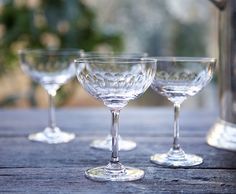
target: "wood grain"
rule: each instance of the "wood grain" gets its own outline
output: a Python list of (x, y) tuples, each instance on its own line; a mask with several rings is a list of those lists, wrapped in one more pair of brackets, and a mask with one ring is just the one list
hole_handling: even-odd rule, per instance
[(199, 110), (183, 110), (181, 116), (181, 142), (182, 146), (186, 152), (198, 154), (204, 158), (204, 163), (199, 166), (191, 168), (177, 168), (179, 169), (166, 168), (152, 164), (149, 160), (150, 155), (159, 152), (165, 152), (170, 148), (172, 141), (172, 109), (166, 108), (162, 109), (154, 108), (128, 108), (121, 113), (121, 117), (120, 132), (123, 137), (135, 140), (139, 146), (134, 150), (129, 152), (121, 152), (120, 157), (123, 164), (137, 167), (145, 170), (145, 177), (141, 180), (133, 182), (107, 182), (103, 183), (90, 181), (84, 177), (84, 169), (106, 164), (110, 156), (110, 151), (100, 151), (89, 148), (89, 143), (94, 139), (103, 137), (109, 132), (110, 118), (110, 113), (105, 109), (62, 109), (57, 111), (57, 115), (58, 125), (65, 130), (74, 132), (78, 135), (75, 140), (68, 144), (50, 145), (28, 141), (26, 137), (29, 133), (41, 130), (47, 125), (47, 110), (0, 110), (0, 193), (113, 193), (230, 193), (236, 193), (236, 153), (217, 149), (209, 146), (205, 143), (205, 136), (209, 128), (213, 123), (217, 117), (217, 112), (213, 111)]

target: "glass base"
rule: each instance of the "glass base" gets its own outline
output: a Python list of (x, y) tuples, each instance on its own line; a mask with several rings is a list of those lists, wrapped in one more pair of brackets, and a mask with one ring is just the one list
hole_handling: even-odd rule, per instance
[(202, 163), (203, 161), (204, 160), (200, 157), (196, 155), (189, 154), (185, 154), (183, 150), (182, 149), (176, 150), (171, 149), (168, 153), (160, 154), (156, 154), (150, 157), (151, 162), (164, 166), (175, 167), (189, 167), (198, 165)]
[[(90, 147), (97, 149), (106, 150), (110, 150), (111, 152), (112, 148), (112, 139), (111, 135), (108, 135), (105, 139), (99, 140), (94, 140), (90, 145)], [(122, 151), (129, 151), (134, 149), (135, 147), (136, 149), (136, 143), (132, 141), (128, 140), (121, 139), (123, 138), (119, 136), (118, 138), (119, 146), (119, 150)]]
[(66, 143), (74, 139), (75, 138), (75, 134), (71, 133), (64, 132), (62, 131), (57, 127), (52, 130), (51, 128), (47, 127), (44, 131), (33, 134), (30, 134), (28, 137), (29, 140), (33, 141), (42, 142), (50, 144), (53, 144)]
[(236, 124), (234, 123), (228, 122), (224, 120), (220, 119), (218, 119), (214, 125), (213, 125), (208, 133), (207, 138), (207, 143), (212, 146), (222, 149), (224, 149), (232, 151), (236, 151)]
[(136, 168), (128, 167), (124, 167), (121, 163), (117, 162), (119, 163), (110, 163), (106, 166), (97, 167), (95, 168), (89, 169), (85, 171), (85, 176), (90, 179), (96, 181), (132, 181), (140, 179), (144, 177), (144, 171)]

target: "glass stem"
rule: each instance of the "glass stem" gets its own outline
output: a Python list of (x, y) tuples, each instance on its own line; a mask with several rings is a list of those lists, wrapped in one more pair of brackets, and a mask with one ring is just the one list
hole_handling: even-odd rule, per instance
[(120, 110), (111, 110), (112, 118), (111, 134), (112, 138), (112, 150), (111, 161), (109, 162), (114, 163), (115, 163), (119, 162), (119, 153), (118, 136), (119, 122), (119, 118)]
[(49, 94), (49, 126), (53, 133), (54, 132), (55, 132), (56, 123), (55, 116), (55, 112), (54, 99), (55, 95)]
[(175, 103), (174, 106), (174, 133), (173, 148), (171, 149), (175, 150), (179, 150), (180, 149), (179, 138), (179, 118), (180, 104)]

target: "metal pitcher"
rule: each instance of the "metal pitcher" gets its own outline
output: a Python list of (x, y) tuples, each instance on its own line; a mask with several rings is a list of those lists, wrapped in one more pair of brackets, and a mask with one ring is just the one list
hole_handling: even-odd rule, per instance
[(219, 54), (220, 52), (219, 61), (219, 81), (220, 103), (220, 117), (212, 127), (209, 132), (207, 136), (207, 143), (212, 146), (219, 148), (236, 151), (236, 0), (210, 0), (220, 9), (219, 18)]

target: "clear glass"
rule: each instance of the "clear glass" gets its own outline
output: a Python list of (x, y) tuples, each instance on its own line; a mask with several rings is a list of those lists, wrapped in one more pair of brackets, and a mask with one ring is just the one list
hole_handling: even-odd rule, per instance
[(144, 171), (133, 167), (127, 167), (121, 164), (119, 158), (119, 145), (120, 145), (118, 132), (119, 128), (119, 117), (121, 109), (127, 105), (128, 101), (136, 98), (146, 91), (146, 90), (151, 84), (155, 74), (156, 60), (146, 58), (140, 59), (136, 59), (128, 57), (113, 57), (106, 56), (102, 57), (89, 57), (76, 60), (77, 71), (77, 77), (82, 86), (93, 96), (99, 100), (103, 101), (104, 105), (109, 108), (112, 116), (111, 134), (112, 138), (112, 152), (110, 161), (107, 165), (86, 170), (85, 174), (87, 178), (98, 181), (130, 181), (139, 179), (144, 176)]
[(75, 49), (51, 50), (30, 49), (28, 50), (23, 50), (19, 51), (20, 63), (23, 70), (26, 74), (30, 76), (33, 80), (41, 85), (47, 92), (49, 96), (49, 112), (48, 127), (45, 128), (44, 131), (33, 134), (30, 134), (28, 138), (33, 141), (43, 142), (48, 144), (67, 143), (75, 138), (75, 134), (61, 131), (59, 127), (56, 126), (55, 114), (54, 99), (56, 95), (58, 89), (70, 79), (75, 76), (75, 70), (74, 59), (80, 57), (80, 51)]
[(213, 75), (214, 70), (216, 61), (214, 58), (200, 58), (178, 57), (161, 57), (157, 59), (157, 65), (156, 74), (153, 82), (151, 86), (156, 92), (168, 98), (174, 105), (174, 135), (172, 148), (167, 153), (161, 154), (156, 154), (150, 157), (152, 162), (161, 165), (165, 166), (178, 167), (188, 167), (198, 165), (202, 163), (203, 159), (199, 156), (191, 154), (186, 154), (181, 147), (179, 141), (179, 113), (181, 104), (187, 97), (192, 96), (199, 92), (202, 88), (208, 84), (211, 79)]
[[(125, 58), (130, 57), (139, 59), (143, 57), (147, 57), (147, 54), (145, 53), (123, 53), (109, 52), (105, 53), (93, 52), (82, 52), (82, 54), (81, 55), (86, 58), (87, 57), (98, 57), (96, 58), (105, 57), (127, 57)], [(112, 131), (110, 129), (110, 134), (108, 134), (105, 138), (101, 139), (97, 139), (91, 142), (90, 147), (92, 148), (104, 150), (112, 150), (112, 134), (111, 136)], [(136, 142), (130, 140), (124, 139), (119, 135), (118, 137), (120, 143), (119, 150), (124, 151), (129, 151), (134, 149), (135, 147), (136, 149)]]

